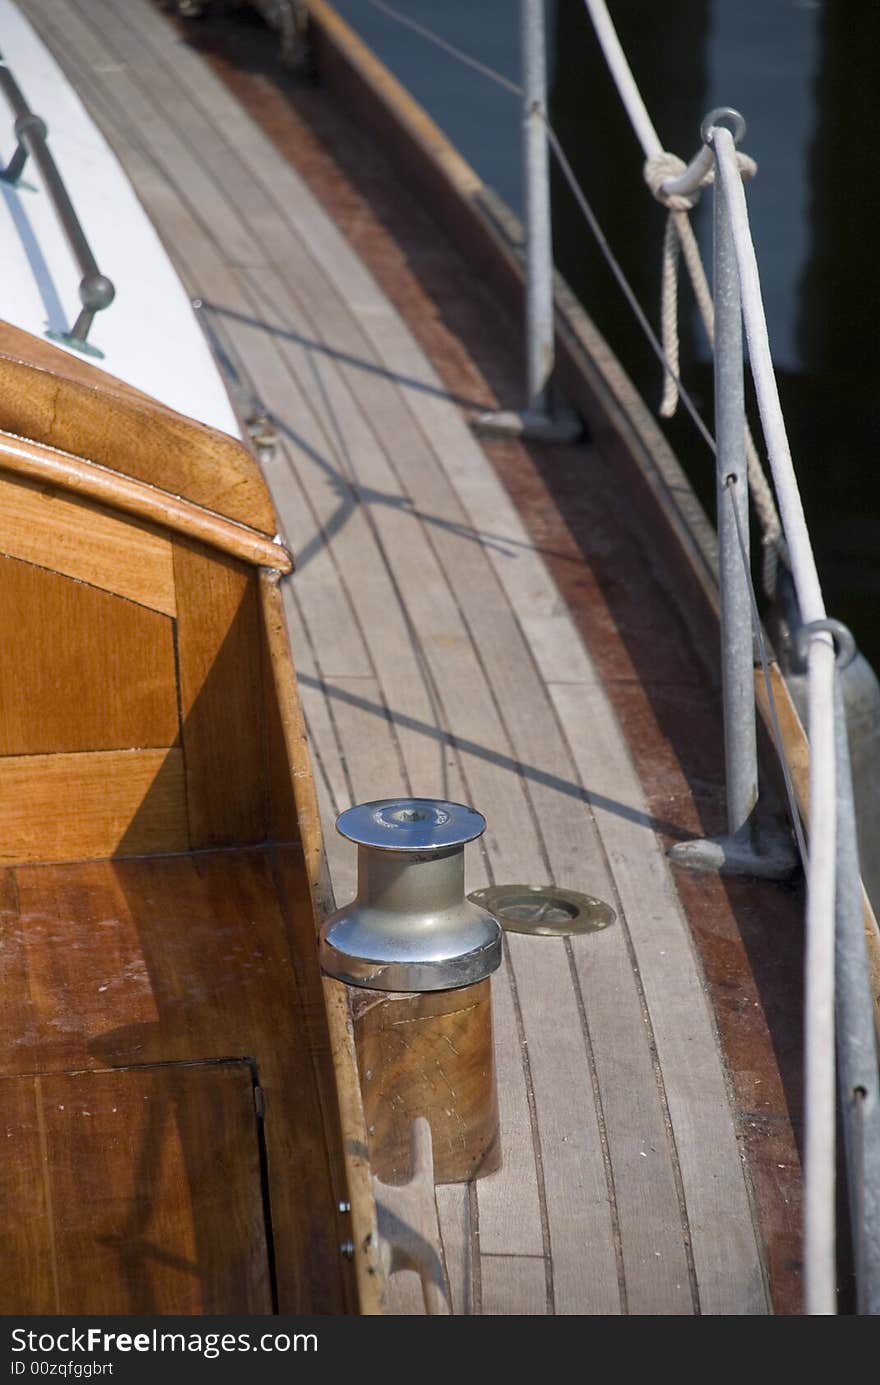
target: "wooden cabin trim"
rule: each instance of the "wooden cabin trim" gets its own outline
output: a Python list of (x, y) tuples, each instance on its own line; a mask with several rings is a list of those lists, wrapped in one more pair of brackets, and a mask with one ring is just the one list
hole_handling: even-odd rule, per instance
[[(380, 1315), (385, 1312), (386, 1280), (381, 1254), (352, 1019), (346, 989), (341, 983), (322, 976), (323, 994), (335, 1082), (335, 1091), (342, 1134), (344, 1170), (350, 1213), (340, 1223), (346, 1239), (350, 1239), (354, 1247), (353, 1261), (360, 1315)], [(261, 605), (269, 664), (281, 721), (281, 727), (314, 914), (318, 924), (335, 907), (323, 842), (319, 811), (305, 727), (277, 574), (264, 570), (259, 575)]]
[(148, 524), (115, 514), (112, 510), (71, 494), (63, 494), (42, 484), (0, 474), (0, 553), (57, 572), (173, 618), (176, 612), (171, 536)]
[(190, 843), (193, 848), (255, 844), (267, 840), (266, 801), (258, 593), (254, 570), (226, 554), (220, 555), (189, 539), (180, 539), (172, 545), (177, 600), (176, 647), (181, 736), (185, 760)]
[(195, 505), (208, 508), (271, 537), (278, 530), (274, 506), (254, 457), (239, 439), (183, 415), (81, 359), (11, 325), (0, 322), (0, 428), (74, 455), (86, 455), (104, 466), (154, 486), (178, 493)]
[[(158, 525), (222, 551), (249, 564), (288, 573), (294, 568), (291, 556), (285, 546), (242, 524), (205, 509), (194, 502), (94, 462), (18, 436), (0, 431), (0, 472), (4, 472), (90, 499), (110, 508)], [(47, 553), (44, 565), (52, 565), (52, 555)]]
[(0, 866), (189, 851), (189, 841), (183, 755), (177, 747), (6, 756), (0, 758), (4, 789), (0, 805)]
[(175, 627), (171, 617), (60, 573), (0, 553), (0, 686), (0, 757), (172, 746), (177, 743), (180, 731), (176, 682)]

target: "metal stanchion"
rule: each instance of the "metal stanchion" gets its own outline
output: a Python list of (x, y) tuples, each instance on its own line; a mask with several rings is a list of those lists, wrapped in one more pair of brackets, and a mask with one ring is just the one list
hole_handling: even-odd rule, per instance
[(554, 406), (551, 383), (555, 359), (554, 328), (553, 258), (546, 117), (547, 104), (544, 0), (520, 0), (523, 85), (523, 159), (526, 235), (526, 403), (523, 411), (502, 411), (479, 416), (474, 425), (479, 432), (518, 436), (539, 441), (570, 442), (582, 436), (582, 423), (573, 411)]
[[(668, 853), (677, 863), (697, 868), (775, 878), (789, 876), (796, 862), (791, 843), (757, 824), (758, 782), (753, 640), (748, 567), (748, 481), (745, 451), (745, 416), (742, 317), (739, 275), (727, 200), (719, 177), (714, 183), (714, 299), (715, 321), (714, 374), (716, 435), (716, 481), (721, 611), (721, 645), (727, 814), (727, 832), (721, 836), (678, 843)], [(734, 143), (745, 134), (745, 122), (738, 112), (726, 109), (712, 111), (703, 121), (702, 138), (711, 148), (718, 122), (732, 123)]]

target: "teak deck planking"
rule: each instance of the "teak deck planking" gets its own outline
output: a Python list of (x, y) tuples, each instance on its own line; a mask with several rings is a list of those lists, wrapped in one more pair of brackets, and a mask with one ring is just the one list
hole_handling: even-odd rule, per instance
[(57, 5), (28, 0), (26, 11), (72, 75), (118, 154), (236, 370), (233, 391), (270, 409), (281, 443), (265, 472), (299, 568), (285, 592), (334, 880), (343, 899), (353, 888), (353, 856), (333, 833), (333, 817), (352, 800), (404, 791), (445, 794), (474, 803), (490, 822), (484, 842), (470, 850), (470, 883), (550, 880), (608, 898), (619, 914), (613, 932), (568, 942), (513, 937), (493, 986), (504, 1164), (469, 1188), (440, 1190), (440, 1216), (456, 1308), (495, 1313), (766, 1312), (766, 1289), (719, 1046), (693, 946), (612, 706), (547, 568), (453, 400), (383, 293), (290, 166), (199, 57), (145, 0)]

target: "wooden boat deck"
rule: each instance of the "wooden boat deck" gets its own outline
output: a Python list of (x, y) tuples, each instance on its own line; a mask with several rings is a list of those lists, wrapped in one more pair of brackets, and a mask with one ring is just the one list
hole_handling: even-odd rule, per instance
[[(561, 461), (557, 475), (582, 480), (571, 527), (561, 520), (546, 450), (530, 472), (514, 444), (479, 444), (467, 416), (493, 403), (488, 383), (473, 369), (468, 390), (456, 391), (423, 350), (413, 331), (296, 169), (175, 26), (146, 0), (26, 0), (21, 7), (62, 64), (115, 149), (195, 299), (243, 413), (267, 413), (280, 441), (265, 470), (298, 569), (284, 591), (337, 898), (354, 892), (354, 849), (332, 830), (336, 814), (353, 802), (402, 793), (447, 797), (474, 804), (489, 820), (485, 838), (469, 852), (468, 886), (547, 881), (608, 900), (618, 920), (603, 933), (563, 940), (507, 934), (505, 963), (493, 982), (503, 1155), (501, 1170), (470, 1185), (440, 1187), (438, 1204), (455, 1312), (492, 1314), (754, 1314), (793, 1310), (797, 1163), (779, 1071), (723, 1050), (711, 1001), (729, 976), (727, 1027), (734, 1037), (765, 1014), (733, 914), (744, 903), (755, 934), (755, 902), (742, 885), (673, 877), (663, 848), (718, 813), (717, 744), (685, 769), (671, 756), (670, 725), (698, 727), (718, 706), (671, 599), (661, 590), (645, 549), (615, 514), (614, 482), (601, 455), (587, 443)], [(791, 893), (766, 884), (767, 917), (787, 918)], [(395, 1279), (395, 1309), (414, 1311), (414, 1287), (403, 1274)], [(714, 971), (691, 917), (701, 913), (717, 951)], [(744, 1159), (759, 1143), (766, 1155), (757, 1175)], [(500, 477), (519, 475), (519, 507)], [(591, 535), (587, 556), (577, 542), (578, 524)], [(787, 1288), (773, 1279), (783, 1261), (789, 1263)]]

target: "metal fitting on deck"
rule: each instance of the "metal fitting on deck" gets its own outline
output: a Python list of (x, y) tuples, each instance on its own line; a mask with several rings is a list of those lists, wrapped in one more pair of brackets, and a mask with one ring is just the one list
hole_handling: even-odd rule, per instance
[(464, 898), (464, 845), (480, 836), (487, 826), (482, 815), (465, 805), (433, 799), (402, 798), (380, 800), (352, 807), (338, 816), (337, 831), (358, 845), (358, 894), (354, 901), (328, 918), (321, 931), (320, 958), (324, 972), (356, 986), (402, 992), (427, 992), (469, 986), (489, 976), (501, 961), (501, 929), (495, 917)]

